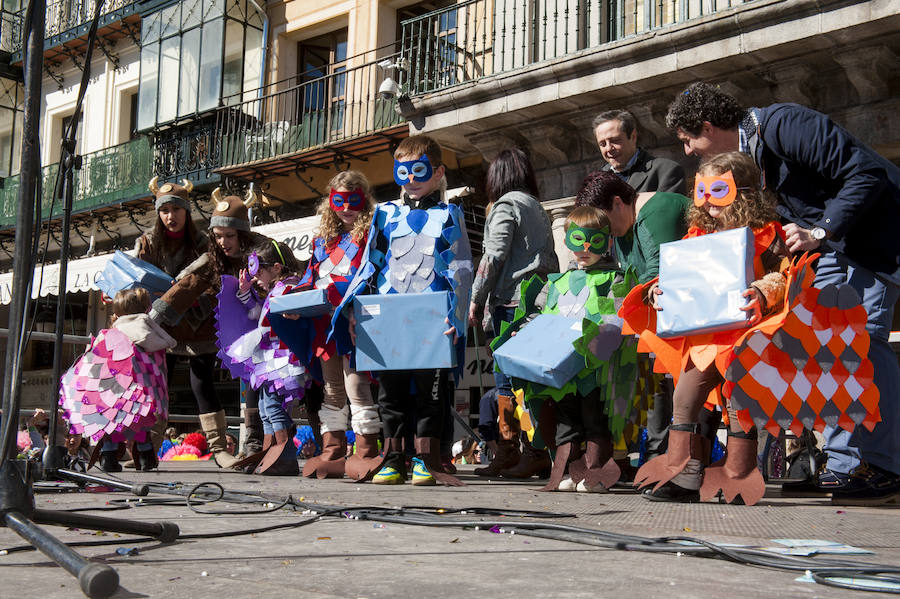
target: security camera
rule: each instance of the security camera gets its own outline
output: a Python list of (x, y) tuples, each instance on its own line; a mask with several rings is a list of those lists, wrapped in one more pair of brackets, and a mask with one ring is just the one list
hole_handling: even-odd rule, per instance
[(391, 77), (387, 77), (381, 84), (378, 91), (378, 95), (385, 100), (393, 100), (401, 91), (399, 86)]

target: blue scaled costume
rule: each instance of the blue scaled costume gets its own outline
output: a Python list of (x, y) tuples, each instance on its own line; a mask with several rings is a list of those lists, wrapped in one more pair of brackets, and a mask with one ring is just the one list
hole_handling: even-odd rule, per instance
[[(398, 201), (381, 204), (376, 207), (362, 263), (334, 317), (336, 323), (342, 310), (357, 295), (448, 291), (450, 303), (447, 319), (457, 332), (457, 377), (464, 364), (467, 314), (473, 277), (472, 259), (462, 211), (458, 206), (444, 202), (438, 190), (429, 195), (415, 200), (405, 195)], [(385, 462), (405, 472), (402, 444), (409, 414), (416, 414), (416, 450), (436, 479), (447, 484), (461, 484), (457, 479), (441, 471), (439, 441), (443, 419), (448, 412), (450, 383), (447, 370), (423, 370), (383, 371), (377, 374), (380, 384), (378, 404), (381, 410), (385, 440)]]

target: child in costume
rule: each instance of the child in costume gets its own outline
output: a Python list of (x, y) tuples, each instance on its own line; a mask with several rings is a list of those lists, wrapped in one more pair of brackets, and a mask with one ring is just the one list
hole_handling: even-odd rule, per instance
[(536, 277), (523, 284), (521, 304), (513, 320), (493, 343), (492, 348), (497, 349), (522, 325), (539, 313), (558, 314), (579, 320), (583, 336), (574, 343), (576, 351), (585, 358), (585, 368), (559, 389), (523, 381), (526, 405), (536, 406), (535, 400), (548, 397), (557, 401), (556, 453), (549, 481), (543, 490), (604, 492), (619, 480), (620, 469), (613, 459), (613, 441), (624, 437), (633, 439), (646, 412), (645, 398), (635, 394), (638, 377), (636, 341), (621, 335), (621, 322), (616, 316), (616, 310), (636, 281), (633, 271), (622, 274), (610, 252), (610, 227), (607, 215), (598, 208), (587, 206), (574, 209), (566, 219), (566, 245), (573, 252), (575, 268), (566, 272), (549, 275), (546, 285)]
[[(445, 169), (440, 148), (434, 140), (420, 135), (403, 139), (394, 154), (394, 177), (402, 191), (400, 200), (378, 205), (375, 210), (362, 264), (341, 305), (347, 306), (355, 295), (366, 292), (379, 294), (448, 291), (450, 298), (447, 336), (454, 336), (459, 365), (464, 364), (466, 320), (472, 277), (471, 254), (462, 211), (458, 206), (446, 202), (443, 197)], [(383, 465), (372, 480), (378, 484), (403, 484), (406, 480), (406, 460), (402, 443), (408, 414), (416, 415), (415, 457), (413, 461), (413, 485), (434, 485), (436, 480), (451, 485), (462, 485), (460, 481), (443, 470), (440, 459), (440, 440), (442, 422), (450, 398), (446, 396), (448, 370), (431, 370), (381, 371), (378, 376), (380, 387), (378, 402), (382, 416), (385, 441)], [(337, 310), (335, 321), (341, 316)]]
[[(314, 332), (310, 359), (320, 363), (324, 385), (324, 401), (319, 413), (323, 446), (322, 454), (305, 462), (303, 474), (308, 477), (343, 477), (345, 473), (357, 480), (367, 477), (379, 463), (378, 435), (381, 430), (381, 422), (372, 395), (368, 376), (357, 372), (349, 362), (353, 348), (349, 335), (347, 318), (339, 314), (330, 340), (331, 316), (322, 316), (311, 319)], [(361, 263), (374, 208), (372, 188), (362, 173), (350, 170), (339, 173), (330, 181), (330, 195), (319, 205), (320, 224), (317, 237), (313, 240), (313, 251), (305, 273), (296, 290), (325, 289), (328, 301), (335, 307), (339, 305)], [(348, 419), (356, 436), (356, 450), (351, 458), (346, 459)]]
[[(653, 351), (656, 355), (656, 369), (670, 372), (675, 379), (673, 423), (667, 453), (646, 463), (636, 475), (636, 484), (647, 488), (642, 496), (653, 501), (694, 501), (710, 499), (721, 493), (726, 501), (754, 505), (764, 494), (763, 478), (757, 467), (757, 432), (750, 417), (738, 415), (735, 404), (727, 407), (729, 430), (725, 459), (703, 471), (710, 457), (710, 442), (697, 434), (698, 415), (705, 402), (723, 407), (722, 391), (729, 395), (742, 374), (732, 367), (738, 350), (755, 335), (770, 335), (783, 328), (795, 299), (810, 298), (801, 288), (809, 285), (812, 277), (807, 265), (815, 257), (805, 257), (790, 267), (784, 233), (777, 221), (774, 198), (758, 187), (759, 171), (750, 157), (738, 152), (717, 155), (701, 165), (695, 181), (694, 206), (689, 215), (689, 228), (686, 238), (741, 227), (752, 228), (755, 240), (754, 268), (756, 279), (742, 295), (749, 301), (742, 309), (749, 314), (749, 328), (661, 339), (655, 335), (656, 297), (662, 293), (654, 281), (632, 291), (620, 313), (626, 320), (626, 331), (641, 334), (641, 351)], [(778, 365), (788, 380), (794, 380), (797, 371), (788, 355)], [(786, 422), (793, 424), (794, 416), (811, 417), (825, 425), (811, 407), (806, 414), (794, 406), (795, 413)], [(751, 389), (752, 394), (758, 395), (759, 384), (750, 377), (738, 389)], [(778, 433), (779, 425), (769, 426), (770, 413), (759, 422)], [(808, 333), (801, 345), (816, 345), (815, 336)], [(801, 344), (782, 335), (783, 347)], [(763, 384), (778, 390), (778, 383), (771, 381)], [(776, 404), (789, 396), (772, 398)], [(786, 300), (786, 288), (794, 290)], [(809, 276), (799, 276), (805, 268)], [(754, 342), (753, 346), (761, 352), (761, 346)], [(847, 305), (828, 307), (844, 309)]]
[[(268, 318), (270, 300), (291, 290), (299, 281), (296, 274), (300, 266), (290, 249), (272, 240), (266, 240), (251, 253), (247, 261), (247, 268), (241, 270), (239, 278), (223, 275), (217, 315), (218, 342), (221, 348), (219, 355), (223, 364), (233, 375), (259, 391), (259, 412), (263, 427), (263, 450), (247, 458), (238, 465), (249, 466), (258, 464), (255, 472), (266, 475), (299, 475), (295, 446), (292, 440), (292, 421), (289, 411), (293, 402), (303, 397), (307, 380), (306, 369), (289, 349), (285, 348), (271, 328)], [(263, 301), (257, 294), (257, 289), (267, 294)]]
[(118, 462), (119, 443), (136, 441), (134, 453), (136, 469), (148, 471), (156, 467), (158, 462), (148, 435), (158, 419), (166, 420), (168, 416), (168, 392), (166, 376), (165, 350), (175, 347), (176, 341), (149, 317), (150, 297), (145, 288), (118, 291), (112, 303), (114, 318), (111, 328), (102, 330), (92, 340), (91, 346), (62, 377), (60, 392), (60, 404), (69, 423), (71, 434), (89, 436), (101, 446), (101, 468), (107, 472), (119, 472), (123, 468)]

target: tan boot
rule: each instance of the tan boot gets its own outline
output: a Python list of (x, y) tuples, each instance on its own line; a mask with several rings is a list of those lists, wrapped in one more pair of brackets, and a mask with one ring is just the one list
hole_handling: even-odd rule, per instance
[(238, 462), (237, 458), (229, 454), (226, 450), (226, 442), (225, 438), (226, 430), (226, 419), (224, 409), (217, 412), (201, 414), (199, 415), (201, 427), (206, 435), (209, 448), (218, 466), (224, 468), (230, 468)]
[(619, 479), (621, 471), (613, 456), (613, 445), (610, 438), (604, 439), (591, 439), (587, 441), (584, 454), (577, 460), (569, 463), (569, 471), (573, 481), (577, 483), (576, 491), (585, 492), (604, 492), (609, 490)]
[(313, 478), (343, 478), (345, 473), (346, 457), (346, 433), (342, 430), (329, 431), (322, 434), (323, 448), (321, 455), (308, 459), (303, 468), (303, 476)]
[(765, 492), (765, 483), (757, 464), (757, 439), (740, 437), (729, 434), (724, 458), (705, 469), (699, 496), (703, 502), (714, 499), (720, 492), (727, 503), (754, 505), (762, 498)]
[[(669, 440), (667, 453), (651, 460), (643, 465), (638, 471), (635, 477), (635, 485), (640, 488), (656, 485), (641, 493), (644, 498), (653, 501), (678, 502), (699, 502), (699, 491), (702, 468), (709, 463), (711, 447), (710, 440), (690, 430), (697, 428), (694, 424), (688, 425), (671, 425), (669, 433)], [(675, 428), (682, 427), (682, 431)]]
[(497, 394), (498, 406), (498, 427), (501, 439), (508, 441), (516, 441), (521, 431), (519, 420), (515, 418), (515, 410), (516, 406), (514, 397), (506, 395)]
[(360, 481), (368, 479), (376, 472), (380, 469), (383, 459), (380, 455), (378, 447), (379, 434), (357, 434), (356, 438), (354, 454), (346, 459), (345, 470), (346, 475), (355, 480)]

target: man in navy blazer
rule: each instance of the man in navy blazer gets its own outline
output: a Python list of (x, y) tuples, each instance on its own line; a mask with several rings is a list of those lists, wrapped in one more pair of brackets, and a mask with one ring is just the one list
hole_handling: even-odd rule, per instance
[(636, 118), (629, 112), (624, 110), (611, 110), (598, 114), (593, 121), (594, 133), (602, 156), (607, 163), (601, 170), (614, 172), (624, 179), (632, 188), (639, 192), (653, 192), (660, 191), (677, 193), (685, 195), (685, 174), (683, 168), (676, 162), (668, 159), (655, 157), (637, 146)]
[(684, 144), (685, 154), (705, 157), (737, 149), (751, 155), (760, 168), (763, 186), (779, 195), (778, 214), (784, 219), (788, 246), (792, 252), (821, 251), (814, 285), (848, 283), (858, 292), (869, 315), (867, 329), (871, 337), (869, 356), (875, 369), (874, 380), (880, 392), (881, 421), (871, 433), (859, 426), (852, 435), (838, 428), (826, 429), (827, 463), (820, 469), (814, 482), (817, 489), (832, 493), (832, 503), (876, 505), (900, 499), (900, 370), (896, 355), (888, 343), (895, 305), (900, 297), (900, 233), (900, 169), (821, 113), (796, 104), (775, 104), (767, 107), (744, 109), (733, 97), (714, 86), (702, 82), (691, 85), (669, 106), (666, 123)]

